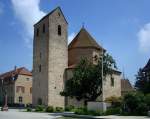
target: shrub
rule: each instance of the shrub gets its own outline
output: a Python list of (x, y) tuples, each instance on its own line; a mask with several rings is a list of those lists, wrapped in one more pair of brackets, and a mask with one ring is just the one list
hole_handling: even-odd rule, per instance
[(27, 112), (31, 112), (32, 110), (32, 109), (28, 107), (27, 110)]
[(54, 110), (53, 106), (49, 106), (46, 108), (46, 112), (54, 112)]
[(108, 108), (105, 113), (107, 115), (111, 115), (120, 114), (121, 110), (119, 107), (115, 107), (117, 108)]
[(96, 116), (100, 116), (103, 115), (103, 112), (99, 110), (95, 111), (88, 111), (88, 115)]
[(150, 111), (150, 94), (148, 94), (147, 93), (146, 98), (145, 100), (147, 105)]
[(122, 108), (125, 110), (122, 110), (128, 113), (128, 115), (146, 115), (146, 114), (148, 110), (147, 104), (146, 103), (146, 99), (144, 95), (144, 94), (135, 92), (134, 93), (130, 93), (125, 95), (124, 98), (124, 107), (126, 108)]
[(62, 107), (56, 107), (55, 111), (58, 112), (63, 112), (64, 111)]
[(148, 107), (145, 103), (140, 103), (136, 109), (136, 115), (141, 115), (142, 116), (147, 115)]
[(75, 114), (84, 115), (86, 114), (86, 111), (80, 108), (76, 109), (75, 110)]
[(66, 106), (65, 109), (65, 111), (72, 111), (74, 108), (74, 106), (70, 105), (71, 106)]
[(44, 111), (45, 107), (42, 105), (38, 105), (35, 109), (36, 112), (40, 112)]

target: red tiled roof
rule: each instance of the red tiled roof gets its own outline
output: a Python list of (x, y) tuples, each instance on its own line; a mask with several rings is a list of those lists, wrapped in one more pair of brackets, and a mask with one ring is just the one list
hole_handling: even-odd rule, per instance
[(15, 75), (25, 75), (32, 76), (32, 73), (24, 67), (20, 67), (22, 68), (18, 68), (2, 74), (1, 73), (0, 78), (6, 79), (4, 78), (9, 78), (10, 76), (10, 78), (14, 76)]

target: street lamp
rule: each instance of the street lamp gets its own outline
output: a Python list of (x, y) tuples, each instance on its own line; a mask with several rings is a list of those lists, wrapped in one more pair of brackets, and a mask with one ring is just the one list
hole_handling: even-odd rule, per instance
[(101, 64), (102, 62), (101, 66), (102, 65), (101, 73), (102, 81), (102, 103), (104, 100), (104, 91), (103, 93), (104, 89), (104, 85), (103, 87), (104, 83), (103, 78), (103, 58), (104, 52), (102, 47), (102, 59)]
[(7, 93), (4, 87), (4, 80), (5, 79), (1, 78), (2, 90), (2, 94), (4, 98), (3, 97), (4, 101), (3, 100), (4, 104), (4, 106), (0, 109), (3, 111), (8, 111), (7, 100)]

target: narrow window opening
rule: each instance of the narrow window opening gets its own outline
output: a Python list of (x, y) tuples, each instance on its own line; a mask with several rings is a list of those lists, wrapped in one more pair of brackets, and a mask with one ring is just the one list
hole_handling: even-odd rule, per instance
[(114, 78), (111, 78), (111, 86), (114, 86)]
[(43, 24), (43, 33), (45, 33), (45, 24)]
[(58, 11), (58, 16), (60, 16), (60, 13)]
[(58, 35), (61, 36), (61, 25), (58, 25)]
[(42, 53), (40, 51), (40, 60), (42, 57)]
[(23, 99), (20, 95), (19, 98), (19, 102), (22, 103)]
[(39, 29), (37, 28), (36, 32), (36, 36), (39, 36)]
[(41, 72), (41, 65), (39, 65), (39, 72)]

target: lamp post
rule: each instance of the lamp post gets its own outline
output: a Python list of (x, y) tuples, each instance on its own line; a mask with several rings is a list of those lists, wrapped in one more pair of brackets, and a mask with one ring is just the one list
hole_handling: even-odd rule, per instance
[(101, 60), (102, 66), (101, 72), (102, 82), (102, 103), (104, 100), (104, 93), (103, 90), (104, 92), (104, 87), (103, 74), (103, 54), (104, 56), (103, 52), (104, 54), (103, 49), (102, 47), (102, 62)]
[(4, 104), (2, 108), (0, 109), (3, 111), (8, 111), (7, 100), (7, 93), (4, 87), (4, 80), (5, 79), (1, 78), (2, 90), (3, 100)]

